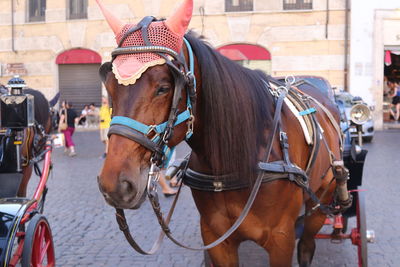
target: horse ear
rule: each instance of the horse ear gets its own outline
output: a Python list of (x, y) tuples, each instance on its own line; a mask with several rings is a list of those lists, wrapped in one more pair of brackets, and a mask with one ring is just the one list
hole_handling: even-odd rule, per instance
[(192, 16), (193, 8), (193, 0), (185, 0), (181, 5), (175, 12), (175, 13), (166, 20), (165, 23), (170, 30), (179, 35), (182, 36), (184, 35), (190, 22)]
[(100, 0), (96, 0), (96, 1), (104, 16), (107, 22), (113, 31), (116, 36), (122, 29), (124, 25), (124, 23), (116, 17), (107, 9), (105, 7)]

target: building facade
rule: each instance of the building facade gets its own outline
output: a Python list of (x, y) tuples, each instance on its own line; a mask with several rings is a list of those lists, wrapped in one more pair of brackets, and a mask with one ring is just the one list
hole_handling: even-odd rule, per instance
[[(335, 88), (343, 89), (346, 85), (345, 81), (346, 43), (346, 0), (194, 0), (194, 14), (189, 28), (205, 36), (209, 42), (224, 54), (242, 62), (246, 66), (261, 68), (274, 76), (299, 75), (316, 75), (326, 77)], [(101, 62), (110, 60), (111, 51), (116, 45), (113, 33), (109, 28), (94, 0), (18, 0), (0, 1), (0, 83), (6, 83), (13, 74), (20, 74), (30, 87), (40, 89), (49, 98), (60, 91), (63, 98), (76, 102), (80, 105), (88, 101), (93, 102), (99, 101), (102, 93), (101, 84), (96, 71)], [(145, 16), (168, 17), (181, 1), (177, 0), (103, 0), (104, 4), (115, 14), (128, 23), (135, 23)]]
[[(392, 78), (400, 80), (400, 2), (396, 0), (372, 1), (353, 0), (351, 10), (353, 10), (351, 18), (351, 25), (350, 76), (350, 91), (355, 95), (359, 95), (363, 97), (365, 101), (374, 107), (374, 119), (376, 128), (391, 127), (389, 115), (390, 101), (385, 95), (385, 80)], [(396, 70), (398, 74), (392, 73)]]

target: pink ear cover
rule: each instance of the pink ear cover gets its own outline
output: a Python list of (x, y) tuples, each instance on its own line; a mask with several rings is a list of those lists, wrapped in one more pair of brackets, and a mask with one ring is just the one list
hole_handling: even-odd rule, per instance
[(117, 35), (122, 29), (124, 25), (125, 24), (116, 17), (107, 9), (105, 7), (101, 1), (100, 0), (96, 0), (96, 1), (104, 16), (111, 29), (112, 29), (115, 35)]
[[(183, 44), (183, 37), (191, 20), (193, 8), (193, 0), (185, 0), (168, 20), (164, 21), (152, 22), (148, 28), (148, 37), (150, 42), (154, 45), (167, 47), (179, 53)], [(117, 56), (113, 63), (113, 71), (119, 83), (125, 85), (134, 84), (148, 68), (158, 65), (165, 65), (165, 59), (154, 53), (148, 52), (149, 53), (126, 54)], [(129, 24), (124, 25), (119, 21), (97, 1), (105, 16), (116, 36), (117, 45), (128, 30), (137, 25)], [(144, 46), (145, 44), (140, 31), (137, 31), (130, 34), (123, 42), (122, 47), (133, 46)]]
[[(155, 53), (147, 52), (149, 53), (124, 54), (116, 57), (113, 63), (113, 71), (120, 84), (127, 85), (134, 84), (149, 67), (165, 64), (165, 59)], [(147, 31), (149, 40), (153, 45), (167, 47), (179, 53), (181, 49), (183, 41), (183, 37), (176, 34), (166, 27), (165, 21), (157, 21), (150, 24)], [(121, 47), (134, 46), (145, 46), (145, 43), (142, 37), (141, 31), (135, 31), (128, 36), (123, 43)], [(131, 24), (126, 24), (116, 38), (118, 44), (127, 31), (137, 25)]]
[(187, 29), (191, 19), (193, 10), (193, 0), (185, 0), (179, 7), (172, 16), (165, 21), (165, 23), (170, 30), (179, 35), (182, 36), (184, 35)]

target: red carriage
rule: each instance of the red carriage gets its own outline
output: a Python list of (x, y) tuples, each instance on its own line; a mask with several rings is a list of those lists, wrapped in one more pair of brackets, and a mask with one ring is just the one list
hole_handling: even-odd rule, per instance
[[(42, 214), (47, 190), (46, 186), (52, 167), (51, 157), (52, 149), (51, 142), (47, 134), (50, 129), (49, 105), (43, 95), (39, 92), (31, 89), (27, 90), (21, 90), (25, 85), (23, 80), (14, 77), (9, 83), (10, 93), (5, 92), (1, 97), (1, 115), (0, 152), (1, 156), (0, 169), (0, 267), (15, 266), (30, 267), (55, 266), (55, 256), (51, 230), (46, 217)], [(33, 167), (40, 179), (32, 198), (26, 198), (26, 187), (31, 175)]]

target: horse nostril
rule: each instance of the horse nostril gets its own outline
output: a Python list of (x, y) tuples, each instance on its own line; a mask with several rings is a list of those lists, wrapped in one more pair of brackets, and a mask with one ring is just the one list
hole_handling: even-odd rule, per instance
[(122, 192), (125, 192), (131, 195), (133, 194), (134, 196), (136, 193), (136, 189), (130, 181), (126, 180), (124, 180), (123, 182), (122, 180), (121, 186)]

